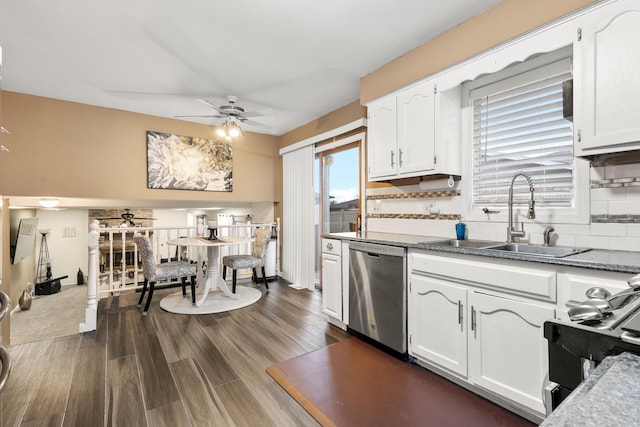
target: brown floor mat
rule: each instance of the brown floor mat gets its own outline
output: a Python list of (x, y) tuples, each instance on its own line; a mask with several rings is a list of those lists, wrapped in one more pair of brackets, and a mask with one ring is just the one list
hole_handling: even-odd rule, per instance
[(397, 359), (356, 338), (350, 338), (340, 342), (267, 368), (268, 373), (323, 426), (436, 426), (440, 427), (455, 426), (533, 426), (534, 424), (420, 367)]

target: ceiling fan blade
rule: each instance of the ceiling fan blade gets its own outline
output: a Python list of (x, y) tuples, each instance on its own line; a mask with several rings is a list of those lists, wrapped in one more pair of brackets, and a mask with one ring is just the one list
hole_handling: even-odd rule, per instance
[(177, 115), (172, 117), (177, 118), (223, 118), (227, 116), (217, 115)]
[(262, 128), (266, 130), (272, 130), (270, 127), (259, 122), (252, 120), (248, 119), (244, 119), (240, 118), (239, 120), (244, 124)]
[(252, 117), (269, 116), (276, 115), (275, 111), (266, 109), (264, 110), (248, 111), (241, 113), (240, 117)]
[(222, 114), (224, 114), (218, 106), (217, 106), (205, 99), (199, 98), (198, 98), (195, 100), (206, 105), (212, 108)]

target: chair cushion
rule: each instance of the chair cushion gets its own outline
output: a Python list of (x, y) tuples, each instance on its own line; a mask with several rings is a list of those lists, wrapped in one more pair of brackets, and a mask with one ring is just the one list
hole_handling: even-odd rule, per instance
[(254, 268), (263, 267), (263, 260), (250, 255), (230, 255), (228, 256), (224, 256), (222, 262), (223, 265), (235, 270), (237, 269)]
[(155, 265), (155, 271), (154, 278), (156, 281), (174, 278), (178, 278), (194, 276), (196, 275), (196, 265), (190, 263), (185, 261), (172, 261), (174, 262), (163, 263)]

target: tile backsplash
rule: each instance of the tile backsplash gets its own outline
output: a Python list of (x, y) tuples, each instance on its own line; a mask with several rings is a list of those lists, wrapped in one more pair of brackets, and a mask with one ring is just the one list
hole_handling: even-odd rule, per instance
[[(552, 224), (555, 230), (551, 239), (556, 245), (579, 246), (607, 249), (640, 251), (640, 164), (627, 164), (627, 165), (591, 167), (590, 172), (590, 224)], [(393, 187), (367, 190), (366, 198), (367, 214), (367, 230), (449, 238), (455, 238), (455, 223), (459, 220), (462, 209), (462, 200), (459, 191), (439, 192), (422, 192), (418, 186)], [(469, 238), (502, 241), (506, 238), (506, 222), (486, 221), (464, 221), (467, 225)], [(533, 243), (542, 243), (542, 233), (548, 225), (534, 222), (525, 224), (527, 235), (526, 239)]]

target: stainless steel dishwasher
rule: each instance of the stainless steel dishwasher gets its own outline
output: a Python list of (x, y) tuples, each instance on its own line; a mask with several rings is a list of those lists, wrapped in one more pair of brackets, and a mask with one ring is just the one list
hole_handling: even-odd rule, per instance
[(349, 242), (349, 329), (378, 342), (402, 354), (406, 353), (407, 346), (406, 333), (406, 248), (361, 242)]

